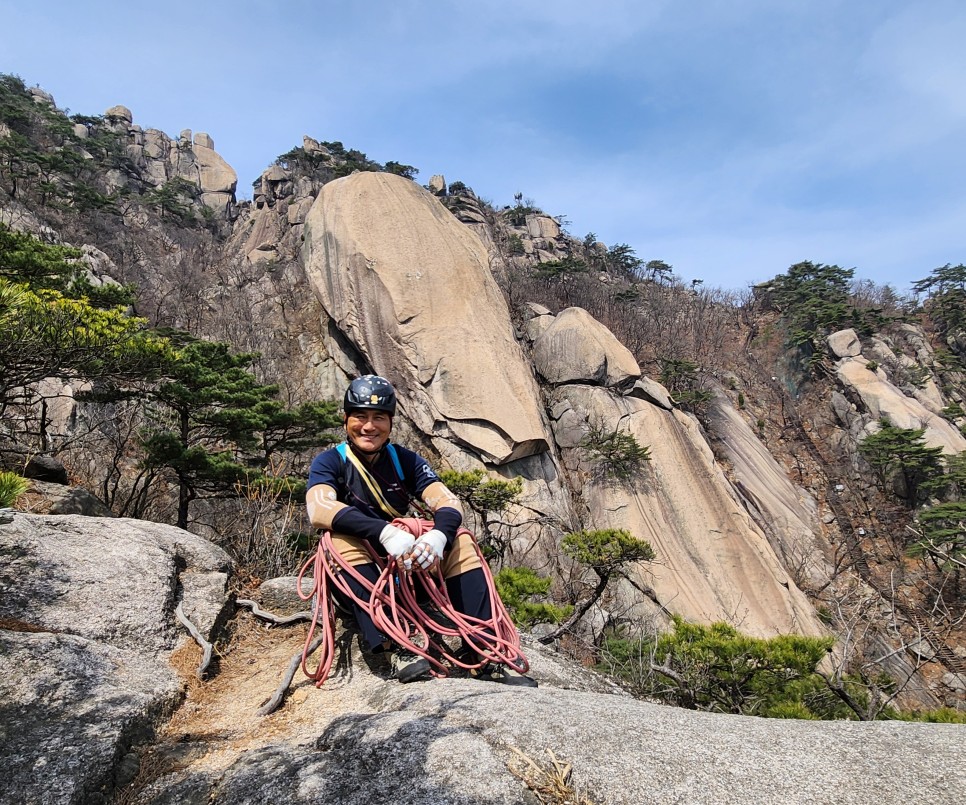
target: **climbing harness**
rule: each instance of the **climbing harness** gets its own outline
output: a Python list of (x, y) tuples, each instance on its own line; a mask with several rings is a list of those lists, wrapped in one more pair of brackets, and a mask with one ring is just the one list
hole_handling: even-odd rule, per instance
[[(457, 667), (472, 672), (483, 668), (490, 663), (502, 664), (521, 674), (529, 671), (529, 664), (521, 652), (519, 634), (496, 590), (491, 572), (471, 532), (459, 529), (469, 536), (480, 559), (491, 603), (491, 618), (480, 619), (458, 612), (450, 599), (438, 561), (430, 570), (401, 568), (393, 557), (382, 558), (367, 544), (372, 559), (382, 571), (374, 584), (346, 562), (334, 546), (330, 531), (323, 532), (314, 555), (300, 569), (297, 588), (303, 600), (314, 600), (313, 615), (304, 646), (301, 664), (303, 672), (320, 688), (328, 678), (335, 655), (335, 592), (356, 603), (369, 614), (377, 628), (393, 643), (428, 660), (436, 677), (448, 676), (452, 668)], [(397, 517), (391, 524), (409, 532), (417, 539), (435, 526), (431, 520)], [(313, 669), (308, 666), (317, 630), (321, 630), (320, 655)], [(350, 576), (369, 593), (369, 601), (357, 598), (347, 581)], [(303, 592), (302, 580), (311, 573), (313, 581), (311, 592)], [(460, 638), (462, 650), (453, 650), (446, 640)], [(424, 593), (427, 603), (420, 605), (418, 589)]]

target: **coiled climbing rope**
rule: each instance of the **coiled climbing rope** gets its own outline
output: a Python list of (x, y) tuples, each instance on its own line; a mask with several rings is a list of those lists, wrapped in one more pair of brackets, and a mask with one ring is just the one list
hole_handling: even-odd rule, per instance
[[(301, 665), (303, 671), (319, 688), (328, 678), (335, 656), (335, 592), (366, 610), (379, 630), (393, 643), (428, 660), (435, 676), (447, 676), (455, 666), (473, 672), (491, 663), (502, 664), (524, 675), (530, 668), (520, 649), (519, 634), (496, 590), (492, 574), (471, 532), (460, 529), (469, 535), (480, 558), (491, 605), (491, 617), (485, 620), (458, 612), (450, 599), (438, 562), (432, 568), (403, 570), (392, 557), (382, 558), (368, 545), (372, 559), (382, 571), (373, 584), (344, 560), (334, 546), (329, 530), (322, 534), (315, 552), (299, 571), (297, 588), (303, 600), (314, 600), (313, 615), (304, 646)], [(433, 521), (414, 518), (399, 518), (391, 523), (418, 538), (434, 527)], [(350, 576), (369, 593), (369, 601), (357, 598), (347, 581)], [(311, 572), (313, 582), (310, 592), (303, 592), (302, 581)], [(454, 650), (447, 644), (447, 639), (461, 640), (461, 650)], [(310, 657), (316, 651), (320, 652), (314, 667), (309, 667)], [(423, 605), (418, 602), (421, 596), (428, 602)]]

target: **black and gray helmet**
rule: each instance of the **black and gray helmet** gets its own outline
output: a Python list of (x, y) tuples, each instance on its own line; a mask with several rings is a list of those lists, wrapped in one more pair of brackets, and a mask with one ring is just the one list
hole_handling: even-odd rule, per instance
[(384, 411), (394, 416), (396, 408), (396, 396), (394, 388), (385, 378), (375, 375), (366, 375), (355, 379), (351, 382), (345, 393), (343, 408), (346, 414), (356, 410), (375, 410)]

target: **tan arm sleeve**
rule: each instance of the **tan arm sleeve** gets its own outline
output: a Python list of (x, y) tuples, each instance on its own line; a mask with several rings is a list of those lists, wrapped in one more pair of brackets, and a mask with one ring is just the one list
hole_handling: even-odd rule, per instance
[(422, 499), (433, 512), (435, 512), (444, 507), (454, 509), (462, 516), (464, 515), (460, 500), (440, 481), (431, 484), (425, 489), (421, 495)]
[(333, 521), (338, 512), (347, 507), (345, 503), (339, 502), (336, 498), (336, 491), (331, 487), (324, 484), (317, 484), (308, 490), (306, 496), (306, 502), (309, 520), (315, 528), (331, 529)]

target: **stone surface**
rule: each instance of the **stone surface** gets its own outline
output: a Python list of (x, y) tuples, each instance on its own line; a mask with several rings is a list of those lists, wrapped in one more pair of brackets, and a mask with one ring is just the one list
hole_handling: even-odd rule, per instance
[(253, 705), (272, 679), (257, 668), (247, 674), (247, 687), (236, 688), (246, 708), (216, 715), (207, 736), (198, 732), (199, 722), (178, 723), (192, 737), (168, 762), (174, 767), (132, 798), (139, 805), (195, 804), (244, 805), (277, 802), (365, 805), (380, 801), (418, 805), (531, 803), (535, 797), (509, 768), (526, 769), (525, 757), (547, 768), (552, 756), (572, 767), (571, 783), (598, 805), (638, 803), (731, 803), (735, 805), (835, 802), (874, 805), (911, 802), (955, 803), (966, 784), (966, 750), (960, 726), (882, 722), (867, 724), (773, 720), (691, 712), (585, 689), (575, 677), (555, 674), (554, 661), (534, 652), (533, 675), (541, 680), (541, 688), (529, 691), (458, 678), (401, 685), (367, 669), (352, 647), (353, 660), (343, 664), (320, 691), (300, 684), (280, 712), (260, 721), (252, 715)]
[(714, 397), (707, 416), (709, 429), (716, 437), (730, 468), (730, 477), (756, 523), (766, 535), (785, 568), (796, 571), (801, 581), (809, 581), (813, 589), (818, 589), (830, 579), (831, 573), (820, 547), (819, 538), (821, 533), (817, 503), (813, 497), (790, 481), (785, 472), (723, 393), (719, 389)]
[(5, 774), (0, 803), (108, 803), (116, 786), (131, 781), (123, 760), (135, 743), (150, 739), (158, 722), (176, 707), (182, 695), (182, 682), (168, 663), (174, 648), (185, 640), (186, 630), (175, 621), (174, 608), (179, 602), (203, 635), (212, 640), (228, 614), (227, 574), (231, 563), (223, 551), (197, 536), (169, 526), (138, 521), (75, 516), (46, 516), (15, 513), (11, 522), (0, 525), (0, 758)]
[(29, 478), (56, 484), (67, 485), (69, 481), (67, 471), (63, 464), (54, 457), (42, 454), (31, 456), (23, 469), (23, 476)]
[(612, 333), (582, 308), (572, 307), (561, 311), (533, 343), (533, 362), (540, 375), (553, 384), (581, 382), (607, 386), (615, 386), (640, 377), (641, 371), (631, 352), (620, 343)]
[(834, 333), (827, 337), (827, 342), (831, 351), (837, 358), (852, 357), (856, 357), (860, 355), (862, 351), (862, 343), (854, 329), (846, 329)]
[(924, 428), (924, 442), (931, 447), (941, 447), (947, 454), (956, 454), (966, 450), (966, 439), (953, 424), (933, 413), (917, 400), (907, 396), (892, 384), (867, 367), (867, 361), (861, 358), (847, 357), (837, 362), (836, 369), (837, 377), (842, 384), (851, 389), (860, 397), (873, 422), (885, 416), (895, 427), (911, 429)]
[(46, 482), (34, 479), (25, 495), (20, 508), (37, 514), (67, 515), (72, 514), (95, 517), (115, 517), (106, 505), (90, 492), (82, 487), (72, 487), (57, 483)]
[(342, 336), (351, 342), (370, 367), (396, 384), (405, 414), (423, 433), (449, 437), (496, 465), (547, 449), (538, 390), (527, 360), (514, 338), (507, 305), (489, 270), (489, 259), (478, 237), (457, 221), (430, 193), (408, 179), (366, 171), (325, 184), (306, 220), (303, 258), (309, 280)]
[[(677, 411), (669, 411), (632, 397), (619, 397), (604, 388), (575, 385), (558, 386), (555, 434), (567, 423), (564, 439), (557, 438), (569, 470), (586, 476), (581, 492), (590, 510), (589, 521), (597, 528), (623, 528), (652, 544), (657, 560), (631, 571), (656, 593), (658, 599), (668, 610), (698, 623), (729, 622), (748, 634), (766, 637), (787, 633), (822, 635), (825, 631), (810, 604), (782, 566), (768, 540), (736, 498), (694, 420)], [(575, 441), (577, 433), (587, 433), (591, 428), (628, 433), (650, 450), (651, 459), (631, 482), (616, 482), (599, 471), (600, 467)]]
[[(299, 597), (297, 585), (297, 576), (285, 576), (264, 581), (259, 587), (256, 597), (262, 608), (274, 614), (282, 616), (291, 615), (311, 609), (312, 603)], [(303, 593), (311, 595), (312, 589), (312, 578), (303, 579)]]
[(628, 396), (635, 397), (649, 402), (667, 410), (673, 410), (674, 404), (671, 395), (663, 385), (647, 377), (641, 377), (635, 382), (633, 386), (628, 392)]
[(41, 626), (45, 631), (67, 633), (152, 655), (172, 650), (184, 631), (171, 617), (180, 594), (180, 576), (187, 571), (214, 574), (222, 587), (222, 600), (214, 612), (199, 605), (200, 619), (209, 633), (227, 605), (226, 575), (231, 563), (226, 553), (204, 539), (171, 526), (123, 518), (107, 519), (75, 515), (53, 516), (18, 514), (12, 523), (0, 529), (0, 548), (5, 560), (0, 571), (0, 616)]

